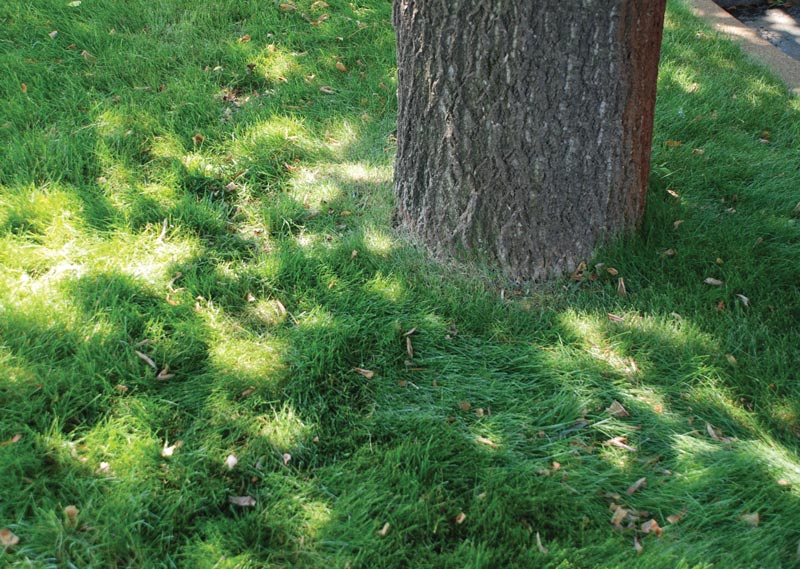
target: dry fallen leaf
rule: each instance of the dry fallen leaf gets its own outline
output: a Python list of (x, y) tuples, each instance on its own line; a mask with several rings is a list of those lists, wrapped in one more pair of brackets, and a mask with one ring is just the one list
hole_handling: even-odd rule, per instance
[(331, 94), (335, 93), (335, 91), (332, 87), (328, 86), (322, 86), (318, 89), (322, 92), (327, 94)]
[(673, 525), (679, 522), (685, 514), (683, 512), (679, 514), (674, 514), (667, 517), (667, 519), (668, 523), (673, 524)]
[(636, 452), (636, 449), (626, 444), (627, 440), (625, 437), (615, 437), (608, 440), (605, 444), (616, 447), (621, 448), (630, 452)]
[(70, 7), (77, 7), (81, 5), (81, 0), (76, 0), (69, 2), (67, 5)]
[(745, 307), (749, 306), (749, 298), (745, 296), (742, 294), (736, 294), (735, 296), (740, 300)]
[(98, 469), (97, 468), (96, 473), (101, 474), (110, 474), (110, 465), (108, 462), (102, 461), (104, 462), (100, 462)]
[(622, 297), (625, 297), (627, 294), (626, 288), (623, 277), (619, 277), (618, 279), (617, 294)]
[(284, 466), (288, 466), (289, 463), (292, 459), (292, 455), (288, 453), (283, 453), (282, 455), (282, 459)]
[(610, 406), (606, 410), (606, 412), (614, 416), (619, 417), (626, 417), (630, 416), (629, 412), (626, 410), (622, 404), (615, 400), (614, 400)]
[(703, 282), (710, 285), (715, 286), (720, 286), (724, 285), (724, 281), (714, 278), (710, 277), (706, 277)]
[(338, 70), (342, 72), (345, 73), (347, 72), (347, 67), (340, 61), (339, 60), (336, 64), (337, 71)]
[(678, 229), (684, 222), (684, 220), (675, 220), (677, 221), (673, 222), (673, 227), (674, 229)]
[(20, 540), (18, 536), (5, 527), (4, 529), (0, 530), (0, 546), (7, 547), (11, 547), (18, 544)]
[(662, 533), (662, 528), (660, 527), (655, 519), (650, 519), (649, 521), (645, 522), (641, 525), (641, 530), (643, 534), (655, 533), (657, 537), (660, 537)]
[(25, 83), (21, 83), (21, 89), (22, 93), (27, 93), (28, 89), (27, 85)]
[(760, 523), (760, 517), (758, 512), (753, 513), (745, 514), (739, 517), (740, 520), (746, 522), (749, 526), (753, 527), (757, 527)]
[(540, 552), (545, 555), (549, 553), (549, 550), (543, 546), (540, 535), (540, 534), (537, 530), (536, 535), (536, 539), (537, 547)]
[(202, 144), (204, 140), (204, 136), (202, 134), (198, 133), (192, 137), (193, 142), (197, 144)]
[(379, 536), (385, 537), (388, 533), (390, 529), (391, 525), (389, 522), (386, 522), (382, 528), (378, 532)]
[(245, 398), (252, 394), (255, 390), (255, 389), (256, 388), (251, 386), (241, 392), (240, 397), (241, 398)]
[(246, 34), (239, 38), (239, 42), (241, 43), (245, 43), (250, 41), (251, 40), (251, 36), (248, 34)]
[(646, 485), (647, 477), (642, 477), (629, 487), (627, 488), (626, 493), (630, 495), (634, 494), (638, 490)]
[(613, 322), (619, 323), (624, 322), (624, 317), (619, 316), (611, 313), (608, 313), (608, 318)]
[(77, 523), (77, 518), (79, 513), (79, 509), (74, 505), (68, 505), (63, 510), (65, 518), (65, 523), (67, 526), (74, 527)]
[(169, 365), (167, 365), (157, 374), (156, 379), (159, 380), (163, 381), (168, 380), (174, 377), (175, 375), (176, 374), (169, 373)]
[(146, 363), (156, 371), (158, 372), (158, 368), (155, 363), (150, 357), (143, 353), (137, 350), (136, 349), (135, 353), (140, 359)]
[(4, 443), (0, 443), (0, 447), (2, 447), (17, 443), (18, 441), (22, 439), (22, 434), (15, 434), (13, 437), (8, 440), (3, 442)]
[(179, 448), (183, 445), (183, 441), (178, 440), (175, 444), (168, 446), (166, 442), (165, 443), (161, 453), (161, 457), (168, 458), (174, 455), (175, 450)]
[(368, 379), (372, 379), (374, 377), (375, 373), (374, 371), (358, 367), (354, 368), (352, 370)]
[(731, 354), (726, 354), (726, 358), (728, 362), (732, 365), (737, 365), (737, 359)]
[(456, 524), (460, 525), (461, 524), (465, 521), (467, 516), (464, 512), (460, 512), (456, 518), (454, 520)]
[(634, 548), (637, 553), (641, 554), (643, 551), (643, 547), (640, 541), (638, 536), (634, 536)]
[(296, 6), (292, 4), (284, 3), (285, 4), (280, 4), (279, 7), (282, 10), (287, 11), (291, 11), (296, 10)]
[(612, 506), (616, 506), (614, 513), (611, 520), (611, 524), (618, 527), (630, 512), (631, 511), (620, 506), (617, 506), (613, 503)]
[(228, 500), (231, 504), (243, 507), (254, 507), (257, 502), (253, 497), (249, 496), (229, 496)]
[(488, 446), (492, 448), (497, 448), (497, 444), (485, 437), (479, 436), (475, 438), (476, 442)]
[(459, 409), (463, 411), (469, 411), (471, 407), (470, 403), (466, 401), (460, 401), (458, 404)]
[(238, 460), (236, 456), (231, 454), (232, 455), (228, 455), (225, 461), (225, 464), (228, 469), (231, 470), (238, 464)]
[(413, 359), (414, 357), (414, 352), (410, 336), (406, 336), (406, 347), (409, 358)]
[(705, 151), (704, 150), (699, 148), (696, 148), (692, 150), (692, 154), (695, 155), (703, 155)]
[(791, 486), (791, 482), (785, 479), (781, 478), (776, 481), (777, 484), (782, 487), (789, 487)]
[(55, 39), (57, 37), (58, 33), (57, 29), (52, 31), (48, 33), (50, 34), (48, 34), (51, 39)]
[(668, 147), (679, 147), (683, 144), (682, 143), (681, 141), (673, 140), (667, 140), (664, 144)]

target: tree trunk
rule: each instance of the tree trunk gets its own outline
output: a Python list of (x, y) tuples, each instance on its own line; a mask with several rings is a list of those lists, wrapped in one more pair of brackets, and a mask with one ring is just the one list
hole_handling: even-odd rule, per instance
[(574, 270), (605, 239), (636, 228), (643, 214), (649, 169), (656, 82), (665, 5), (665, 0), (395, 0), (394, 12), (398, 49), (398, 146), (395, 174), (397, 220), (436, 253), (463, 256), (498, 265), (513, 278), (538, 281)]

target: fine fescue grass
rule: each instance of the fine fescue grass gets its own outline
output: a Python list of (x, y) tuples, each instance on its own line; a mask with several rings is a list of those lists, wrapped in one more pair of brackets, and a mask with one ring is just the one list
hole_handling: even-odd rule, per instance
[(0, 539), (0, 565), (28, 567), (790, 567), (800, 563), (800, 391), (797, 368), (800, 358), (800, 230), (798, 226), (800, 106), (777, 82), (673, 3), (666, 23), (648, 214), (640, 236), (602, 250), (582, 278), (528, 291), (456, 265), (436, 266), (391, 230), (395, 68), (389, 0), (264, 2), (103, 1), (0, 1), (0, 501)]

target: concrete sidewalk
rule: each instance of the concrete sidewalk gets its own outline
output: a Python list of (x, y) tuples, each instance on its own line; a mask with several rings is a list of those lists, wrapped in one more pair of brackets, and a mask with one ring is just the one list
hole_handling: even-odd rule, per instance
[(776, 75), (781, 78), (793, 94), (800, 95), (800, 61), (794, 59), (769, 42), (759, 36), (757, 32), (739, 21), (717, 5), (711, 0), (688, 0), (687, 3), (692, 11), (715, 30), (729, 37), (739, 43), (743, 50), (759, 62), (766, 66)]

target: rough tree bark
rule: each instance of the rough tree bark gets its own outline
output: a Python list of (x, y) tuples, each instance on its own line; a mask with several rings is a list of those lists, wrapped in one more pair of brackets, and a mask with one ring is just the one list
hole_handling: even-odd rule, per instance
[(649, 169), (656, 81), (666, 0), (395, 0), (394, 11), (398, 50), (398, 148), (395, 173), (397, 220), (435, 252), (477, 258), (501, 267), (510, 277), (541, 280), (575, 270), (604, 239), (634, 229), (642, 218)]

